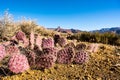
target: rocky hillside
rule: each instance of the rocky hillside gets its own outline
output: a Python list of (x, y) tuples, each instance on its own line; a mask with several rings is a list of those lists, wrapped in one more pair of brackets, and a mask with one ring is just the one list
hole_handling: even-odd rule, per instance
[(64, 29), (60, 27), (56, 27), (58, 28), (49, 28), (47, 29), (52, 30), (63, 33), (76, 33), (81, 32), (81, 30), (75, 29)]
[(90, 32), (99, 32), (99, 33), (112, 32), (118, 34), (120, 34), (120, 27), (114, 27), (110, 28), (103, 28), (99, 30), (94, 30)]

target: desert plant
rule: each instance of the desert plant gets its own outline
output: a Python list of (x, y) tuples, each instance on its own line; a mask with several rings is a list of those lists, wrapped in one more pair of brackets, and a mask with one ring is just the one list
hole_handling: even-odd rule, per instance
[(18, 74), (16, 73), (21, 73), (29, 69), (30, 68), (29, 65), (28, 61), (26, 56), (22, 54), (15, 54), (11, 56), (9, 62), (8, 61), (8, 66), (10, 70), (11, 71), (13, 71), (11, 72)]
[(20, 31), (18, 31), (15, 36), (17, 40), (20, 40), (24, 42), (24, 38), (26, 38), (26, 36), (24, 32)]
[(5, 47), (2, 45), (0, 45), (0, 62), (6, 55)]
[(34, 52), (30, 50), (26, 49), (23, 50), (25, 51), (21, 52), (27, 57), (30, 67), (34, 66), (35, 64), (35, 58), (36, 56)]
[(72, 47), (69, 47), (62, 49), (59, 51), (58, 50), (57, 57), (57, 62), (59, 63), (68, 64), (72, 62), (74, 55), (74, 49)]
[(82, 43), (80, 43), (76, 45), (76, 50), (79, 51), (87, 49), (86, 48), (86, 44)]
[(73, 62), (76, 64), (82, 64), (86, 62), (86, 60), (87, 62), (89, 57), (87, 52), (83, 51), (80, 51), (76, 53), (74, 57)]
[[(19, 31), (15, 34), (15, 38), (19, 41), (22, 41), (23, 45), (23, 47), (25, 47), (29, 46), (29, 41), (26, 36), (24, 32), (20, 31)], [(15, 40), (15, 39), (14, 38), (14, 40)]]
[(65, 46), (67, 43), (67, 42), (66, 38), (62, 37), (60, 39), (59, 37), (58, 43), (61, 47)]
[(43, 49), (43, 53), (46, 54), (50, 55), (54, 57), (54, 61), (56, 61), (57, 57), (57, 55), (58, 49), (54, 47), (49, 47), (51, 48), (45, 48)]
[(19, 54), (20, 52), (19, 48), (15, 46), (10, 46), (12, 45), (6, 47), (6, 52), (8, 55)]
[(64, 46), (65, 48), (70, 47), (71, 47), (75, 48), (75, 44), (72, 42), (69, 43)]
[[(19, 30), (19, 28), (17, 22), (15, 22), (12, 14), (11, 15), (7, 9), (2, 16), (0, 20), (0, 35), (1, 39), (3, 39), (5, 39), (3, 38), (8, 39), (13, 36), (15, 32)], [(4, 41), (5, 40), (3, 40), (3, 41)]]
[(40, 48), (39, 50), (39, 47), (37, 45), (35, 45), (33, 51), (37, 54), (35, 55), (39, 56), (44, 53), (43, 52)]
[(30, 35), (30, 48), (33, 49), (34, 47), (35, 39), (34, 32), (31, 32)]
[(41, 51), (42, 39), (39, 35), (38, 35), (36, 35), (36, 37), (35, 46), (36, 44)]
[(26, 19), (25, 18), (21, 20), (19, 24), (19, 25), (21, 29), (27, 36), (30, 35), (31, 31), (35, 31), (35, 29), (37, 26), (37, 25), (34, 20)]
[(47, 48), (54, 47), (54, 40), (51, 38), (46, 38), (48, 39), (43, 38), (42, 41), (42, 48)]
[(57, 44), (60, 38), (60, 35), (59, 34), (55, 34), (53, 37), (54, 39), (54, 43), (56, 46), (56, 42)]
[(24, 39), (23, 47), (28, 47), (29, 45), (29, 39), (25, 38)]
[(47, 54), (43, 54), (39, 56), (36, 58), (36, 68), (39, 69), (44, 69), (49, 68), (53, 66), (55, 61), (54, 62), (54, 57), (51, 55)]
[(99, 47), (99, 44), (90, 44), (89, 46), (88, 44), (87, 50), (90, 52), (97, 52)]

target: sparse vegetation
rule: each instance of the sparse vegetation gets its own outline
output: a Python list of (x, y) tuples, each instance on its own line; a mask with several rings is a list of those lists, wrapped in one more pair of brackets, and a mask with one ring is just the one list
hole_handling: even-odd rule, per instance
[(81, 33), (76, 33), (72, 35), (70, 35), (66, 38), (72, 40), (76, 39), (78, 41), (90, 42), (95, 43), (100, 43), (114, 45), (120, 46), (120, 35), (118, 34), (113, 33), (109, 32), (103, 33), (99, 33), (95, 32), (97, 33), (85, 32), (79, 32)]

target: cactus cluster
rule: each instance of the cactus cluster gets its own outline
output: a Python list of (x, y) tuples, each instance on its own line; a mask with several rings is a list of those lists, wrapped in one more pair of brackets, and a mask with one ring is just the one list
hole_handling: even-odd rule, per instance
[(59, 63), (68, 64), (72, 62), (74, 55), (74, 49), (71, 47), (67, 47), (69, 48), (60, 49), (62, 50), (58, 51), (57, 56), (57, 62)]
[(0, 62), (6, 55), (5, 47), (2, 45), (0, 45)]
[[(21, 73), (25, 71), (31, 67), (31, 68), (44, 69), (52, 67), (55, 63), (56, 62), (62, 64), (69, 64), (73, 62), (77, 64), (81, 64), (87, 61), (88, 60), (88, 56), (87, 52), (81, 51), (86, 49), (86, 45), (81, 43), (76, 46), (75, 45), (73, 42), (71, 42), (67, 44), (67, 39), (58, 35), (54, 35), (54, 37), (52, 38), (42, 38), (37, 34), (35, 35), (32, 31), (29, 37), (29, 40), (26, 36), (22, 31), (20, 31), (16, 33), (16, 34), (13, 38), (13, 39), (3, 45), (7, 46), (5, 47), (2, 45), (0, 45), (0, 60), (2, 60), (8, 53), (9, 58), (10, 58), (7, 64), (8, 64), (8, 69), (12, 72), (18, 74), (16, 73)], [(57, 46), (53, 46), (57, 44), (61, 46), (59, 49)], [(24, 46), (23, 47), (19, 41), (24, 41), (22, 42)], [(79, 50), (76, 52), (74, 51)], [(30, 46), (29, 44), (30, 41)], [(27, 46), (29, 45), (30, 47)]]
[(81, 64), (86, 62), (88, 60), (88, 56), (87, 52), (83, 51), (80, 51), (75, 54), (73, 62), (77, 64)]
[(47, 48), (54, 47), (54, 40), (51, 38), (46, 38), (48, 39), (43, 38), (42, 41), (42, 48)]
[(30, 67), (26, 56), (22, 54), (15, 54), (11, 56), (9, 61), (8, 64), (10, 71), (12, 71), (14, 73), (20, 73), (25, 71), (29, 69)]

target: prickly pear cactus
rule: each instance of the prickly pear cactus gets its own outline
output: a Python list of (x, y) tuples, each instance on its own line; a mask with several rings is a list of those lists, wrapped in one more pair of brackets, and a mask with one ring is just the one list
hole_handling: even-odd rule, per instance
[(0, 45), (0, 62), (6, 55), (5, 47), (2, 45)]
[(31, 32), (30, 35), (30, 48), (33, 49), (34, 47), (35, 39), (34, 32)]
[(45, 48), (43, 49), (43, 53), (46, 54), (50, 55), (54, 57), (54, 61), (56, 61), (57, 57), (57, 55), (58, 49), (54, 47), (50, 47), (52, 48)]
[(44, 48), (43, 50), (44, 54), (48, 54), (53, 55), (57, 57), (57, 55), (58, 49), (54, 47), (49, 47), (51, 48)]
[(69, 48), (65, 48), (59, 51), (58, 50), (57, 57), (57, 62), (59, 63), (68, 64), (72, 62), (74, 55), (74, 49), (71, 47), (67, 47)]
[(22, 54), (15, 54), (11, 56), (9, 61), (8, 64), (9, 70), (12, 71), (12, 72), (18, 74), (16, 73), (21, 73), (29, 69), (30, 68), (29, 65), (28, 61), (26, 56)]
[(19, 54), (20, 52), (19, 48), (15, 46), (7, 46), (6, 48), (6, 52), (8, 55)]
[(88, 52), (82, 51), (80, 51), (75, 54), (73, 62), (77, 64), (82, 64), (86, 62), (86, 60), (87, 62), (89, 57), (87, 53)]
[(75, 44), (72, 42), (69, 43), (64, 46), (65, 48), (70, 47), (71, 47), (75, 48)]
[(43, 38), (42, 41), (42, 48), (47, 48), (54, 47), (54, 40), (51, 38), (46, 38), (48, 39)]
[(54, 39), (54, 43), (56, 46), (56, 42), (57, 44), (60, 38), (60, 35), (59, 34), (55, 34), (53, 37)]
[(79, 51), (87, 49), (86, 48), (86, 44), (82, 43), (80, 43), (76, 45), (76, 50)]
[(36, 58), (36, 68), (39, 69), (46, 69), (52, 67), (54, 64), (55, 63), (54, 58), (52, 55), (47, 54), (43, 54), (39, 56)]
[(35, 65), (35, 58), (36, 56), (34, 52), (30, 50), (24, 49), (26, 50), (22, 53), (27, 57), (30, 67), (31, 67)]
[(35, 43), (38, 47), (41, 51), (42, 39), (39, 35), (37, 35)]
[(60, 39), (59, 37), (58, 43), (61, 47), (65, 46), (67, 44), (67, 40), (63, 37), (61, 37)]
[(24, 39), (25, 37), (26, 39), (26, 36), (24, 32), (20, 31), (18, 31), (15, 36), (17, 40), (19, 40), (23, 41)]

